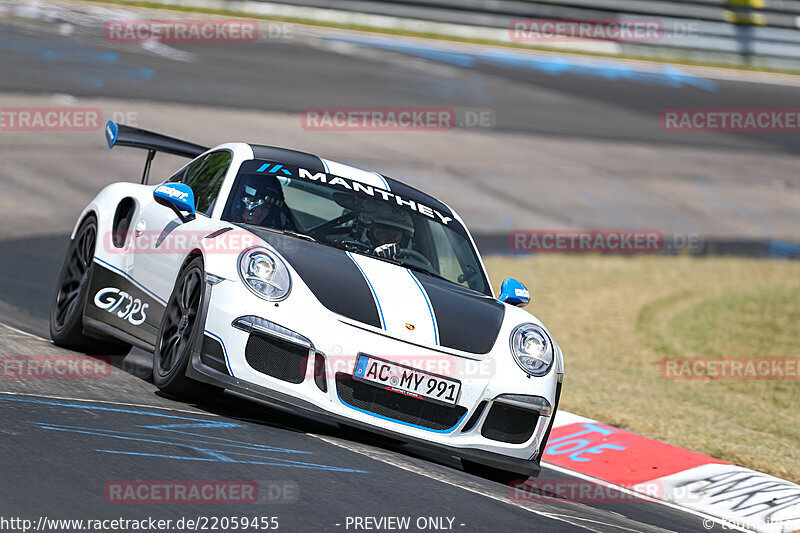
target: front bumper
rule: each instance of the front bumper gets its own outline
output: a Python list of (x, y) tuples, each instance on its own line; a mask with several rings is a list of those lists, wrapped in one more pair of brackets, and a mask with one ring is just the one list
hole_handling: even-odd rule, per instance
[[(288, 300), (277, 305), (263, 301), (241, 288), (237, 280), (207, 285), (205, 303), (201, 318), (204, 334), (198, 336), (187, 372), (189, 377), (291, 408), (325, 416), (338, 422), (420, 445), (489, 466), (535, 477), (540, 472), (539, 456), (548, 435), (560, 391), (560, 376), (553, 370), (544, 378), (533, 378), (522, 372), (510, 356), (455, 354), (401, 341), (345, 320), (324, 308), (309, 295), (295, 294)], [(350, 377), (358, 352), (393, 358), (401, 357), (432, 362), (437, 369), (448, 367), (447, 376), (461, 380), (462, 388), (456, 403), (457, 415), (444, 422), (409, 418), (407, 411), (419, 406), (393, 392), (359, 382), (360, 394), (353, 393)], [(231, 326), (237, 319), (247, 315), (257, 316), (296, 334), (310, 344), (308, 348), (296, 342), (295, 349), (308, 352), (298, 379), (255, 369), (246, 355), (251, 337), (289, 347), (284, 330), (273, 336), (264, 331), (248, 331)], [(513, 412), (530, 423), (530, 430), (506, 436), (497, 417), (503, 414), (507, 422), (514, 422), (506, 415)], [(209, 364), (204, 341), (211, 337), (221, 344), (226, 364)], [(537, 407), (520, 405), (498, 397), (509, 394), (538, 397)], [(392, 395), (394, 411), (381, 405), (380, 395)], [(365, 405), (363, 387), (372, 387), (370, 399)], [(305, 301), (307, 305), (299, 306), (297, 301)]]

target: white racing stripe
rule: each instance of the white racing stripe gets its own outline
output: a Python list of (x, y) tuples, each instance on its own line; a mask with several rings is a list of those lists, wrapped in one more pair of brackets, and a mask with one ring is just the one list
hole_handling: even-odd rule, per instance
[(384, 190), (390, 190), (387, 182), (381, 175), (375, 172), (366, 171), (347, 165), (333, 161), (321, 159), (328, 173), (334, 175), (364, 183)]
[(394, 337), (419, 344), (438, 345), (438, 333), (434, 311), (423, 288), (410, 271), (383, 261), (356, 254), (348, 253), (350, 257), (361, 271), (371, 288), (382, 317), (383, 328)]

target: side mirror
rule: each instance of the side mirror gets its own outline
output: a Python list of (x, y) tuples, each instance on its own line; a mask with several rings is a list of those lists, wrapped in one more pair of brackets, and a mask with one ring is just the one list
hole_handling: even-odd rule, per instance
[(191, 187), (183, 183), (165, 183), (156, 188), (153, 195), (156, 202), (173, 210), (184, 223), (196, 219), (194, 194)]
[(526, 287), (520, 282), (513, 278), (507, 278), (502, 282), (501, 291), (498, 300), (513, 306), (522, 307), (526, 306), (530, 300), (530, 293)]

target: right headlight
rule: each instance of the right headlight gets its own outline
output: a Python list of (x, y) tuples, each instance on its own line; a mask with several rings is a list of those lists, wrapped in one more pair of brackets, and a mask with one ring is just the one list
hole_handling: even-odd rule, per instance
[(513, 331), (510, 340), (511, 350), (517, 364), (529, 375), (540, 377), (546, 375), (552, 366), (554, 358), (553, 346), (549, 337), (541, 327), (531, 323), (518, 325)]
[(265, 248), (255, 247), (244, 251), (240, 256), (238, 268), (241, 279), (251, 292), (264, 299), (271, 301), (279, 301), (284, 299), (288, 296), (291, 286), (291, 279), (288, 270), (281, 259), (275, 254)]

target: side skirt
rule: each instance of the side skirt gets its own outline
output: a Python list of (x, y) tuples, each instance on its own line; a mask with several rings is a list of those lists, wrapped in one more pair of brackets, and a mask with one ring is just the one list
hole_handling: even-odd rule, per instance
[(148, 343), (113, 326), (90, 317), (84, 316), (83, 322), (84, 326), (84, 333), (90, 336), (97, 336), (98, 333), (105, 337), (109, 337), (120, 340), (142, 349), (151, 353), (155, 351), (154, 345)]

